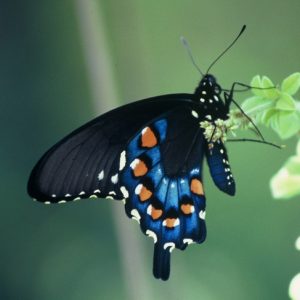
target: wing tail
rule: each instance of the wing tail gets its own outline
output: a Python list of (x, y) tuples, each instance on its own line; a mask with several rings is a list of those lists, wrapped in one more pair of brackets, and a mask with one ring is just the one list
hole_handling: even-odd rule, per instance
[(170, 273), (170, 264), (171, 254), (169, 250), (170, 249), (164, 249), (163, 244), (159, 243), (155, 243), (154, 246), (153, 267), (153, 274), (155, 278), (164, 280), (164, 281), (168, 280)]

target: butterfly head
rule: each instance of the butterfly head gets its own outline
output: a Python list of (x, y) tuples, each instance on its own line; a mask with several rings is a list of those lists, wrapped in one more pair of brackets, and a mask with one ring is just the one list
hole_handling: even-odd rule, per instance
[(216, 77), (210, 74), (205, 74), (201, 80), (195, 92), (196, 95), (198, 93), (203, 94), (200, 92), (205, 91), (206, 91), (210, 93), (211, 94), (220, 94), (221, 90), (221, 88), (217, 81)]

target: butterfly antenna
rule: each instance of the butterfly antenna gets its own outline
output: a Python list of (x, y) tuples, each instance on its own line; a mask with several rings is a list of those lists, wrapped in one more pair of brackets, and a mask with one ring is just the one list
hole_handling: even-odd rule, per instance
[(254, 142), (264, 144), (275, 147), (276, 148), (281, 149), (285, 148), (285, 145), (277, 145), (273, 143), (265, 141), (253, 139), (243, 138), (241, 139), (227, 139), (227, 142)]
[(194, 66), (199, 72), (203, 77), (204, 75), (203, 73), (197, 64), (196, 63), (192, 54), (191, 49), (186, 39), (182, 36), (181, 35), (180, 39), (188, 54), (192, 62), (192, 63)]
[(233, 41), (219, 56), (212, 62), (207, 70), (206, 74), (207, 74), (216, 62), (231, 48), (236, 42), (243, 33), (246, 28), (246, 24), (245, 26), (244, 24), (239, 34), (238, 35)]

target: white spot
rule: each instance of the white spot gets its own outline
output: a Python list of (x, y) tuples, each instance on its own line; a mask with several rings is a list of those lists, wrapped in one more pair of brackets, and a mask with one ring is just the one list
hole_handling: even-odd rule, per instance
[(166, 184), (168, 183), (168, 181), (164, 176), (163, 181), (163, 183)]
[(137, 209), (132, 209), (134, 210), (131, 210), (132, 219), (136, 220), (139, 224), (140, 222), (141, 217)]
[(120, 190), (124, 198), (128, 198), (129, 196), (128, 190), (123, 186), (119, 188), (121, 189)]
[(217, 95), (214, 95), (214, 99), (217, 101), (219, 101), (219, 99)]
[(211, 87), (212, 85), (211, 81), (210, 80), (209, 82), (208, 82)]
[(199, 169), (197, 168), (195, 168), (191, 170), (190, 174), (193, 175), (197, 175), (199, 173)]
[(147, 208), (147, 214), (150, 215), (151, 215), (152, 211), (152, 205), (150, 204)]
[(116, 174), (111, 177), (111, 181), (113, 184), (117, 184), (118, 180), (118, 173)]
[(183, 239), (183, 243), (190, 244), (195, 243), (192, 239), (186, 238), (187, 239)]
[(66, 203), (66, 200), (61, 200), (57, 202), (60, 204), (65, 203)]
[(173, 181), (171, 184), (171, 188), (175, 188), (175, 183)]
[(99, 193), (101, 192), (99, 191), (101, 190), (97, 189), (95, 191), (94, 189), (94, 194)]
[(228, 185), (231, 185), (231, 182), (228, 182)]
[(46, 201), (45, 200), (44, 204), (48, 205), (52, 203), (50, 201)]
[(192, 110), (191, 114), (196, 118), (198, 118), (199, 117), (197, 112), (193, 110)]
[(51, 197), (55, 198), (56, 196), (56, 194), (52, 194)]
[(85, 195), (85, 193), (86, 192), (82, 191), (78, 194), (81, 195)]
[(120, 155), (119, 167), (119, 171), (123, 170), (126, 164), (126, 151), (122, 151)]
[(68, 193), (64, 196), (67, 197), (71, 197), (71, 194)]
[(32, 199), (35, 203), (37, 200), (38, 199), (32, 198)]
[(232, 179), (233, 175), (232, 174), (229, 175)]
[(77, 198), (73, 199), (73, 201), (77, 201), (82, 199), (79, 197), (75, 197)]
[(206, 95), (206, 91), (204, 89), (201, 93), (205, 95)]
[(212, 120), (212, 116), (211, 115), (206, 115), (205, 118), (209, 119), (207, 120)]
[(167, 249), (168, 247), (169, 249), (170, 254), (175, 248), (175, 243), (171, 242), (167, 242), (169, 243), (165, 243), (163, 247), (166, 251)]
[[(180, 223), (180, 222), (179, 218), (177, 218), (174, 223), (173, 227), (175, 227), (179, 225)], [(164, 225), (162, 226), (166, 226), (167, 224), (166, 220), (164, 220), (162, 224)]]
[(220, 149), (220, 153), (223, 154), (224, 152), (224, 150), (222, 149)]
[(200, 98), (200, 102), (204, 103), (205, 101), (205, 99), (204, 98)]
[(94, 195), (89, 196), (89, 198), (99, 198), (97, 196), (93, 194)]
[(121, 200), (124, 205), (126, 204), (126, 199), (123, 199)]
[(153, 238), (154, 239), (154, 243), (158, 242), (157, 241), (157, 236), (154, 232), (150, 230), (146, 230), (146, 235)]
[(102, 170), (98, 175), (98, 180), (101, 181), (104, 177), (104, 170)]
[(147, 131), (149, 128), (150, 127), (145, 127), (142, 131), (142, 135), (144, 135)]
[(211, 99), (209, 99), (209, 103), (213, 103), (213, 100)]
[(135, 194), (138, 195), (139, 195), (143, 186), (142, 184), (138, 184), (135, 189)]
[(110, 190), (109, 195), (115, 195), (117, 194), (113, 191), (111, 191)]
[(106, 199), (114, 200), (112, 199), (115, 199), (111, 196), (106, 196)]
[(136, 159), (133, 160), (130, 165), (131, 169), (133, 169), (134, 170), (137, 165), (140, 161), (140, 160), (136, 158)]
[(184, 184), (185, 182), (184, 178), (183, 180), (182, 178), (180, 181), (181, 184)]
[(223, 159), (223, 163), (226, 163), (226, 161), (227, 160)]
[(228, 181), (230, 178), (230, 176), (227, 176)]
[(203, 220), (205, 220), (206, 212), (205, 210), (201, 210), (199, 213), (199, 218)]
[(206, 84), (205, 80), (203, 83), (203, 86), (207, 85)]

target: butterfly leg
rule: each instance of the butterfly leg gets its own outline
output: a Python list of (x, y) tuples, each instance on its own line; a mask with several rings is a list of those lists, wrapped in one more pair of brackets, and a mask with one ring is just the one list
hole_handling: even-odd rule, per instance
[(266, 141), (265, 140), (262, 134), (254, 122), (245, 112), (239, 104), (233, 99), (233, 96), (234, 82), (233, 87), (233, 88), (230, 93), (224, 92), (225, 106), (226, 104), (229, 112), (229, 108), (231, 104), (232, 103), (236, 104), (235, 105), (248, 120), (253, 126), (255, 130), (255, 131), (261, 139), (262, 141)]

